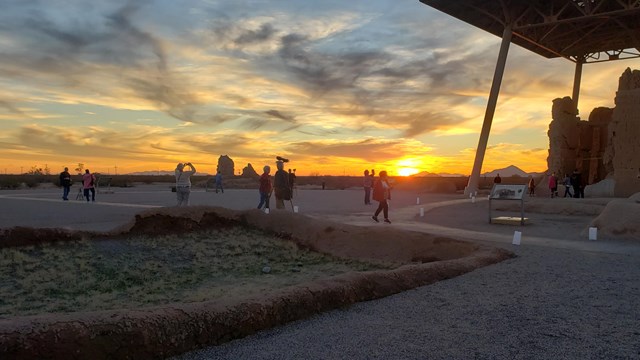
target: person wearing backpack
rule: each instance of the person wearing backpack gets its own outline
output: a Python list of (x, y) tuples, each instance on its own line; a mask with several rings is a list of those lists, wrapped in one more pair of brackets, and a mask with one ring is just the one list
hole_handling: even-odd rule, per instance
[(85, 197), (87, 202), (89, 202), (90, 200), (89, 195), (91, 192), (91, 202), (95, 202), (95, 191), (96, 179), (95, 175), (91, 174), (89, 169), (86, 169), (84, 174), (82, 178), (83, 183), (83, 187), (84, 197)]
[(379, 202), (378, 208), (376, 210), (372, 218), (375, 222), (379, 222), (378, 215), (383, 211), (384, 218), (384, 222), (389, 224), (391, 223), (388, 217), (388, 202), (391, 198), (390, 192), (391, 188), (388, 179), (386, 170), (379, 173), (379, 178), (375, 182), (373, 188), (373, 193), (372, 195), (373, 199)]

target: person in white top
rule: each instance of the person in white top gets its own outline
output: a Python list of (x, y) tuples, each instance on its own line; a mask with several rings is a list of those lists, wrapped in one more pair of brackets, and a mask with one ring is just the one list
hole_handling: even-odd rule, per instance
[[(189, 162), (187, 163), (178, 163), (175, 171), (176, 183), (177, 206), (189, 206), (189, 201), (190, 191), (191, 185), (190, 176), (196, 173), (195, 167)], [(187, 165), (191, 170), (183, 170)]]

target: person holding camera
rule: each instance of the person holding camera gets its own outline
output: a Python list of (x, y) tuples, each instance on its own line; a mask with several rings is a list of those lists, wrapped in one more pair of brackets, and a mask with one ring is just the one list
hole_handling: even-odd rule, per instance
[[(175, 170), (176, 184), (177, 206), (189, 206), (189, 200), (191, 184), (190, 177), (196, 173), (195, 167), (189, 162), (185, 163), (178, 163)], [(185, 167), (189, 167), (191, 170), (185, 170)]]

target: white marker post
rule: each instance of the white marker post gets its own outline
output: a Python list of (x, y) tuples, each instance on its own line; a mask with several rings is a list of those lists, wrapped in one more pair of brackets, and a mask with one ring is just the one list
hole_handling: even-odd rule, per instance
[(589, 230), (589, 240), (595, 241), (596, 239), (597, 241), (597, 228), (595, 227), (590, 227)]
[(520, 245), (521, 243), (521, 232), (519, 231), (515, 231), (514, 234), (512, 244), (515, 245)]
[(298, 206), (295, 206), (293, 207), (294, 213), (298, 213), (299, 209)]
[(424, 217), (424, 209), (422, 206), (420, 209), (420, 217)]
[(471, 198), (472, 203), (475, 203), (476, 198), (477, 197), (473, 196)]
[(419, 205), (420, 203), (420, 199), (418, 196), (416, 200), (416, 205)]

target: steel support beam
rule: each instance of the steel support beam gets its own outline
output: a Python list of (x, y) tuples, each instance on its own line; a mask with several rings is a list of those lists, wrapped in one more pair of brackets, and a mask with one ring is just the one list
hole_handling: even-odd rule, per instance
[(575, 108), (576, 114), (580, 113), (579, 112), (579, 98), (581, 81), (583, 62), (584, 64), (585, 58), (583, 57), (577, 58), (575, 70), (573, 87), (572, 98)]
[(475, 194), (478, 189), (480, 174), (482, 167), (494, 114), (506, 63), (509, 48), (512, 36), (512, 24), (507, 24), (504, 30), (499, 54), (494, 74), (493, 81), (488, 101), (483, 124), (478, 145), (472, 172), (465, 190), (465, 195)]

